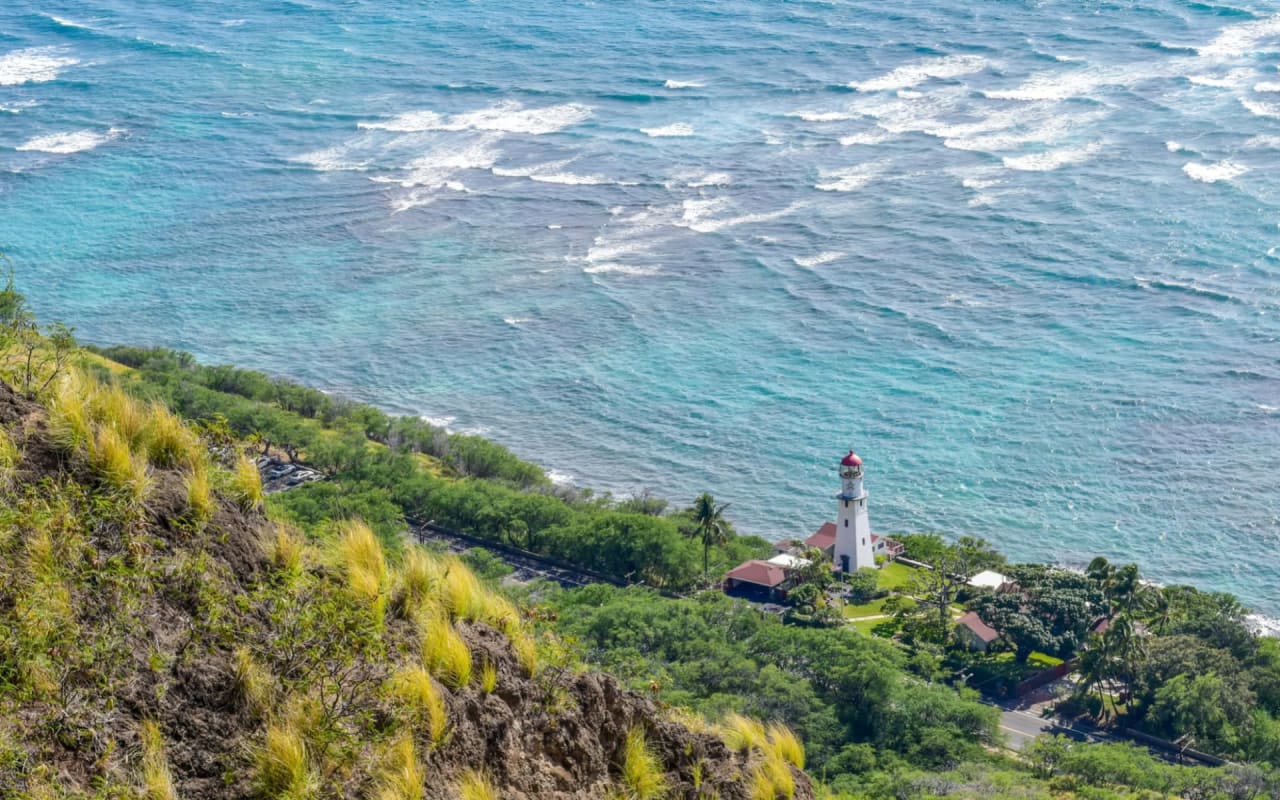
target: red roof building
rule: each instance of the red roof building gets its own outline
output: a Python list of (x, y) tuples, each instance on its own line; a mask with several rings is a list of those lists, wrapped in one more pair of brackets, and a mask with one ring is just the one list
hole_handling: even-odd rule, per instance
[(956, 620), (957, 629), (961, 638), (970, 649), (979, 650), (985, 652), (991, 644), (1000, 637), (999, 633), (984, 622), (976, 612), (971, 611), (966, 613)]
[(724, 591), (750, 597), (754, 599), (781, 600), (786, 596), (785, 586), (788, 575), (787, 570), (779, 564), (761, 560), (750, 560), (738, 566), (727, 574), (724, 584)]

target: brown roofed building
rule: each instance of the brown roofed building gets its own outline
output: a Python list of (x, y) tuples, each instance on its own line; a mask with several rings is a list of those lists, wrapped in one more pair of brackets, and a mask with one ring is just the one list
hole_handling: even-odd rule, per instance
[(727, 574), (725, 582), (725, 592), (741, 594), (749, 597), (772, 600), (785, 598), (785, 585), (787, 578), (787, 572), (781, 565), (761, 560), (750, 560), (738, 566)]
[(957, 632), (961, 641), (970, 649), (986, 652), (991, 644), (999, 638), (1000, 634), (984, 622), (976, 612), (971, 611), (966, 613), (956, 620)]

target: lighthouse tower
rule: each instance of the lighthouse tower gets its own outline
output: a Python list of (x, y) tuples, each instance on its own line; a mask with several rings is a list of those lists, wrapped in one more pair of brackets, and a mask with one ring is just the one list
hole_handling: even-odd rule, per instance
[(852, 572), (864, 567), (876, 567), (867, 508), (868, 493), (863, 489), (863, 461), (852, 450), (841, 460), (839, 470), (843, 490), (837, 495), (838, 505), (837, 529), (834, 550), (834, 564), (837, 569), (846, 572)]

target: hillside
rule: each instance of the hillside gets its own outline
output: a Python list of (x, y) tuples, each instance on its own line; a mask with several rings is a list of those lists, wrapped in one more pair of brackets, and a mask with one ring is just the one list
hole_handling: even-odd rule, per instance
[(734, 718), (716, 730), (690, 716), (683, 721), (607, 675), (574, 669), (549, 637), (534, 635), (514, 605), (488, 589), (458, 560), (417, 550), (390, 557), (366, 525), (347, 521), (314, 538), (265, 517), (258, 473), (235, 448), (213, 446), (165, 409), (74, 371), (54, 382), (40, 404), (0, 386), (0, 797), (291, 798), (684, 798), (813, 797), (798, 744), (786, 730)]

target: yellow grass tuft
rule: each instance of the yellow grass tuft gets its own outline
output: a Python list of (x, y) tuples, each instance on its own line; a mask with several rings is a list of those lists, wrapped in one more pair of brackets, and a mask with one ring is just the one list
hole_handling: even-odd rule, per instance
[(396, 741), (391, 747), (379, 780), (376, 795), (376, 800), (424, 800), (424, 775), (418, 761), (412, 737), (406, 736)]
[(795, 783), (790, 764), (782, 755), (775, 750), (768, 750), (763, 768), (773, 787), (775, 796), (780, 796), (788, 800), (794, 797), (795, 791)]
[(773, 781), (768, 771), (763, 767), (757, 767), (751, 774), (749, 788), (749, 797), (753, 800), (777, 800), (777, 795)]
[(90, 448), (90, 462), (110, 488), (123, 494), (135, 502), (143, 500), (150, 489), (150, 479), (146, 461), (134, 453), (127, 437), (112, 427), (102, 427), (97, 430)]
[(630, 729), (625, 742), (621, 775), (622, 783), (627, 797), (631, 800), (655, 800), (666, 795), (668, 786), (662, 764), (648, 744), (644, 731), (639, 725)]
[(748, 752), (753, 749), (763, 749), (768, 742), (766, 731), (764, 725), (758, 721), (736, 713), (729, 713), (721, 724), (721, 736), (727, 746), (732, 750), (740, 752)]
[(472, 663), (471, 654), (465, 642), (449, 620), (445, 617), (439, 617), (426, 623), (421, 648), (423, 663), (430, 673), (449, 686), (456, 689), (464, 688), (470, 681), (472, 673)]
[(51, 436), (55, 444), (65, 451), (74, 451), (88, 444), (92, 435), (88, 398), (95, 388), (80, 371), (71, 371), (60, 379), (55, 388), (49, 404), (49, 423)]
[(458, 559), (450, 558), (448, 563), (441, 590), (445, 607), (454, 617), (473, 622), (483, 619), (487, 606), (487, 591), (469, 568)]
[(41, 529), (28, 540), (25, 565), (30, 582), (16, 597), (14, 610), (19, 624), (19, 631), (24, 638), (40, 645), (40, 650), (56, 635), (73, 636), (75, 623), (71, 594), (60, 573), (58, 552), (48, 530)]
[(145, 406), (118, 386), (100, 387), (89, 393), (89, 405), (92, 419), (101, 426), (113, 429), (128, 443), (129, 447), (141, 449), (146, 444), (150, 415)]
[(376, 536), (365, 523), (358, 521), (349, 521), (339, 525), (338, 551), (346, 570), (348, 589), (358, 597), (373, 603), (383, 596), (388, 581), (388, 570), (383, 550)]
[(302, 800), (312, 797), (316, 792), (318, 781), (309, 761), (308, 753), (301, 734), (297, 727), (290, 722), (268, 725), (264, 744), (256, 753), (254, 778), (261, 795), (276, 800)]
[(509, 636), (520, 628), (520, 616), (516, 607), (502, 596), (490, 591), (485, 592), (481, 620)]
[(249, 512), (261, 509), (265, 501), (260, 475), (256, 465), (242, 454), (238, 460), (231, 477), (230, 488), (232, 496), (243, 511)]
[(717, 734), (720, 730), (700, 714), (688, 708), (676, 706), (667, 706), (662, 711), (663, 715), (668, 719), (679, 724), (693, 732), (705, 734)]
[(303, 536), (300, 532), (283, 522), (278, 522), (268, 548), (269, 555), (272, 566), (284, 579), (286, 583), (292, 583), (302, 576), (306, 547)]
[(412, 547), (407, 552), (400, 575), (400, 587), (396, 604), (399, 614), (406, 619), (417, 620), (424, 616), (432, 616), (436, 611), (439, 590), (443, 580), (444, 568), (440, 560), (417, 547)]
[(482, 772), (475, 770), (467, 770), (460, 777), (457, 789), (457, 797), (461, 800), (498, 800), (499, 796), (498, 790)]
[(492, 693), (496, 690), (498, 679), (498, 674), (496, 666), (493, 662), (486, 659), (481, 666), (480, 675), (480, 687), (482, 692), (487, 695)]
[(413, 716), (425, 724), (433, 744), (439, 745), (444, 739), (447, 729), (448, 720), (444, 698), (427, 671), (422, 666), (412, 666), (399, 670), (390, 681), (390, 690), (406, 707)]
[(193, 518), (198, 524), (203, 524), (212, 518), (217, 508), (212, 489), (208, 465), (202, 460), (198, 459), (192, 463), (191, 467), (186, 476), (187, 504)]
[(0, 427), (0, 474), (7, 474), (16, 467), (20, 459), (20, 454), (16, 445), (8, 433), (4, 428)]
[(538, 661), (538, 652), (536, 643), (532, 636), (522, 629), (517, 629), (508, 633), (508, 635), (512, 648), (527, 677), (532, 677), (537, 669)]
[(251, 714), (257, 717), (265, 716), (272, 708), (275, 682), (269, 670), (254, 659), (247, 647), (241, 647), (234, 653), (233, 672), (236, 696), (241, 706)]
[(177, 795), (174, 787), (172, 774), (165, 757), (162, 735), (158, 725), (152, 721), (146, 720), (141, 723), (139, 732), (142, 748), (142, 766), (144, 793), (145, 800), (176, 800)]
[(803, 745), (798, 736), (788, 727), (780, 723), (775, 722), (768, 725), (767, 732), (772, 751), (776, 753), (788, 763), (803, 771), (805, 763), (805, 754)]
[(153, 404), (150, 409), (146, 433), (147, 456), (152, 464), (161, 468), (168, 468), (180, 466), (193, 466), (202, 459), (202, 451), (198, 438), (181, 420), (161, 404)]

